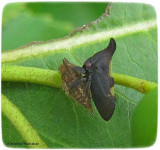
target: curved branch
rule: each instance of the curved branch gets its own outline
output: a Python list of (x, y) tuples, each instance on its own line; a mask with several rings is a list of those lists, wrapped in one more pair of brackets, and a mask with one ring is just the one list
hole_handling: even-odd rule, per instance
[(141, 79), (140, 79), (126, 75), (115, 73), (113, 73), (113, 77), (116, 84), (124, 86), (135, 89), (136, 90), (142, 93), (147, 93), (152, 90), (156, 87), (157, 87), (157, 84), (153, 82)]
[(1, 71), (2, 73), (2, 81), (22, 82), (27, 82), (41, 84), (50, 86), (58, 88), (62, 87), (61, 86), (61, 78), (60, 74), (56, 71), (49, 70), (37, 68), (31, 67), (16, 66), (8, 65), (2, 65)]
[[(27, 143), (32, 143), (28, 145), (31, 148), (47, 148), (47, 146), (43, 140), (40, 137), (36, 131), (31, 125), (25, 117), (21, 112), (7, 97), (2, 94), (1, 93), (2, 111), (4, 114), (10, 121), (18, 131), (23, 138), (26, 142)], [(38, 145), (32, 145), (33, 141), (34, 143), (38, 143)]]
[[(41, 84), (50, 86), (58, 88), (62, 87), (61, 86), (61, 76), (58, 71), (55, 71), (37, 68), (31, 67), (16, 66), (6, 65), (2, 65), (2, 81), (22, 82), (27, 82)], [(113, 73), (113, 75), (115, 83), (116, 84), (132, 88), (142, 93), (146, 93), (150, 91), (156, 87), (157, 85), (156, 83), (133, 77), (121, 74), (115, 73)]]

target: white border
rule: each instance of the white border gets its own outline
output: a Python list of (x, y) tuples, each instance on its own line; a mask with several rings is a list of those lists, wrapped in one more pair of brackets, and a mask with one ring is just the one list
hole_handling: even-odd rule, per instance
[[(160, 17), (160, 7), (159, 0), (131, 0), (133, 1), (125, 0), (111, 0), (109, 1), (116, 2), (132, 2), (143, 3), (150, 4), (155, 8), (157, 16), (158, 33), (158, 49), (159, 51), (159, 47), (160, 31), (159, 27)], [(76, 0), (71, 0), (73, 1), (67, 0), (46, 0), (48, 1), (40, 0), (25, 0), (27, 1), (21, 0), (4, 0), (6, 1), (0, 0), (0, 14), (1, 12), (0, 18), (0, 22), (1, 26), (0, 30), (2, 34), (2, 14), (4, 6), (9, 3), (18, 2), (56, 2), (54, 1), (63, 2), (77, 2)], [(143, 149), (147, 150), (154, 149), (158, 150), (160, 147), (160, 131), (158, 128), (157, 134), (157, 138), (155, 144), (150, 147), (144, 148)], [(0, 148), (4, 150), (11, 149), (13, 148), (7, 148), (6, 145), (5, 147), (2, 141), (2, 134), (0, 136)], [(105, 2), (107, 1), (101, 0), (100, 1), (94, 0), (86, 0), (88, 1), (82, 0), (78, 0), (78, 2)], [(160, 127), (160, 111), (158, 111), (158, 126), (156, 127)], [(132, 148), (132, 150), (137, 149), (142, 149), (140, 148)], [(19, 148), (14, 148), (16, 150), (22, 150)], [(160, 103), (158, 103), (158, 108), (160, 108)], [(2, 127), (0, 129), (0, 133), (2, 133)], [(1, 114), (0, 117), (0, 123), (2, 126), (1, 122)], [(159, 67), (159, 62), (160, 64), (159, 59), (158, 59), (158, 65)], [(158, 92), (159, 94), (160, 90), (158, 87)], [(160, 54), (158, 52), (158, 57), (159, 58)], [(1, 37), (3, 36), (0, 36), (0, 40), (2, 41)], [(159, 69), (158, 71), (158, 76), (159, 78)], [(0, 104), (0, 111), (1, 109), (1, 102)], [(1, 69), (1, 63), (0, 65), (0, 71)], [(159, 85), (159, 81), (160, 82), (158, 78), (158, 83)], [(1, 88), (1, 83), (0, 85), (0, 90)], [(118, 149), (120, 150), (123, 148)], [(159, 96), (158, 99), (159, 101)], [(130, 147), (129, 150), (131, 149)], [(1, 43), (0, 45), (1, 47)]]

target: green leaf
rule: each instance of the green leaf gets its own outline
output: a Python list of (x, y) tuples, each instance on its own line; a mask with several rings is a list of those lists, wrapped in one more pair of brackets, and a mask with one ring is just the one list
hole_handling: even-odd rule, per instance
[[(37, 132), (31, 125), (25, 117), (21, 112), (7, 97), (2, 94), (1, 96), (2, 102), (1, 100), (2, 106), (2, 111), (4, 114), (10, 121), (21, 135), (26, 142), (27, 144), (24, 143), (24, 146), (28, 145), (31, 148), (48, 148), (47, 146), (41, 138)], [(23, 143), (10, 141), (10, 142), (7, 143), (7, 145), (13, 145), (11, 144), (9, 143), (20, 143), (18, 144), (12, 144), (14, 145), (12, 146), (23, 145)]]
[[(3, 114), (2, 115), (2, 133), (3, 137), (1, 138), (3, 138), (3, 142), (6, 146), (11, 147), (21, 147), (18, 145), (11, 144), (13, 145), (10, 144), (9, 146), (9, 142), (12, 143), (10, 142), (14, 143), (18, 142), (19, 143), (23, 143), (25, 142), (23, 138), (20, 136), (18, 132), (15, 128)], [(28, 147), (26, 145), (22, 145), (26, 148)], [(10, 134), (5, 134), (8, 133)], [(11, 135), (11, 136), (7, 136), (10, 135)], [(12, 135), (17, 135), (15, 136)]]
[[(74, 28), (79, 27), (95, 19), (103, 13), (107, 5), (107, 3), (11, 3), (13, 4), (7, 4), (4, 8), (3, 15), (3, 19), (2, 42), (2, 49), (5, 50), (9, 49), (13, 49), (33, 41), (41, 41), (59, 38), (62, 37), (67, 36)], [(77, 13), (73, 13), (74, 10)], [(82, 11), (77, 11), (78, 9)]]
[[(109, 3), (103, 2), (99, 3), (95, 2), (87, 3), (83, 3), (79, 2), (75, 3), (70, 2), (68, 3), (63, 3), (59, 2), (55, 3), (51, 3), (47, 2), (49, 3), (27, 3), (27, 8), (29, 8), (33, 13), (38, 14), (48, 14), (52, 15), (52, 17), (59, 21), (71, 22), (72, 23), (74, 27), (80, 27), (96, 19), (103, 13), (106, 8), (108, 4)], [(73, 13), (74, 12), (76, 13)]]
[[(157, 82), (157, 35), (156, 16), (153, 6), (142, 4), (112, 3), (110, 10), (110, 16), (103, 14), (100, 18), (88, 25), (74, 31), (71, 36), (61, 39), (27, 45), (19, 49), (2, 53), (2, 63), (14, 65), (36, 67), (51, 70), (58, 70), (59, 67), (64, 57), (68, 59), (72, 63), (78, 65), (82, 65), (86, 59), (107, 46), (110, 38), (113, 37), (116, 41), (117, 45), (117, 49), (113, 57), (112, 64), (113, 72), (121, 73), (155, 82)], [(133, 114), (138, 102), (139, 102), (144, 95), (132, 89), (116, 85), (115, 84), (116, 104), (116, 109), (114, 114), (110, 121), (106, 122), (101, 118), (93, 104), (94, 115), (80, 105), (76, 105), (74, 101), (67, 97), (62, 90), (48, 86), (29, 83), (24, 83), (2, 82), (2, 93), (17, 106), (33, 127), (39, 134), (43, 140), (49, 147), (56, 148), (66, 147), (75, 148), (92, 148), (121, 147), (132, 147), (132, 127), (131, 129)], [(4, 47), (6, 50), (10, 46), (7, 42), (7, 38), (3, 38), (7, 36), (7, 32), (3, 32), (2, 35)], [(52, 31), (46, 22), (42, 19), (43, 24), (46, 23), (46, 33), (50, 34)], [(38, 37), (34, 37), (34, 30), (30, 31), (32, 36), (27, 39), (35, 40), (39, 40)], [(9, 125), (7, 121), (3, 120), (3, 124)], [(33, 20), (35, 19), (34, 15), (29, 14)], [(7, 138), (3, 141), (8, 142), (7, 136), (2, 136)], [(13, 41), (13, 48), (17, 46)], [(37, 32), (42, 35), (46, 36), (41, 32)], [(9, 134), (9, 130), (8, 132), (2, 134)], [(10, 136), (16, 136), (15, 134)]]
[[(54, 19), (50, 14), (46, 14), (42, 15), (34, 14), (25, 7), (25, 3), (15, 3), (13, 4), (9, 4), (5, 6), (3, 14), (3, 20), (2, 41), (2, 49), (4, 50), (18, 48), (16, 47), (22, 46), (30, 42), (35, 41), (40, 41), (49, 40), (53, 38), (57, 38), (65, 36), (67, 34), (74, 29), (74, 25), (69, 22), (65, 21), (59, 21)], [(17, 9), (18, 7), (18, 11), (16, 13), (15, 9)], [(9, 17), (9, 14), (13, 14), (11, 15)]]
[(138, 105), (135, 111), (133, 120), (132, 129), (133, 138), (133, 142), (135, 146), (142, 146), (140, 147), (148, 146), (152, 145), (155, 141), (157, 133), (157, 114), (158, 92), (158, 88), (156, 88), (144, 96)]

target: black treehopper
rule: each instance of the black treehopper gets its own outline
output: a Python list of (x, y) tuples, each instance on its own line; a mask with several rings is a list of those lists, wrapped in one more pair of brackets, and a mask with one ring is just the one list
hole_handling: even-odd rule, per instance
[[(70, 85), (68, 88), (68, 90), (72, 90), (77, 88), (79, 86), (81, 89), (81, 94), (82, 92), (85, 98), (86, 96), (86, 102), (90, 101), (90, 91), (96, 107), (99, 113), (104, 120), (108, 121), (112, 116), (114, 112), (115, 108), (115, 99), (113, 85), (114, 87), (114, 80), (112, 76), (111, 67), (111, 60), (114, 53), (116, 49), (116, 43), (115, 41), (112, 37), (109, 44), (107, 48), (97, 53), (85, 61), (83, 67), (74, 66), (74, 65), (70, 68), (75, 74), (79, 74), (80, 75), (73, 79), (75, 80), (70, 81)], [(62, 85), (64, 84), (63, 82), (67, 82), (63, 79), (64, 77), (64, 72), (62, 73), (61, 69), (60, 70), (62, 77)], [(66, 71), (65, 76), (69, 76)], [(64, 64), (62, 64), (60, 68), (62, 68), (63, 65), (64, 67)], [(70, 93), (69, 96), (74, 97)], [(78, 102), (80, 100), (76, 99), (77, 103)], [(65, 90), (66, 92), (66, 89), (62, 88)], [(91, 106), (88, 107), (92, 108)]]

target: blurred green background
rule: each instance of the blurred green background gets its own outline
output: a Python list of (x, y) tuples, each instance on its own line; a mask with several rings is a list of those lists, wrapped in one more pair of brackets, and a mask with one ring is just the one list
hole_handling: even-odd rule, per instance
[[(44, 41), (54, 39), (61, 38), (68, 35), (76, 28), (78, 28), (95, 20), (104, 13), (108, 3), (68, 3), (61, 2), (63, 3), (11, 3), (6, 5), (3, 10), (2, 23), (2, 51), (18, 48), (20, 46), (22, 46), (30, 42), (37, 41)], [(156, 138), (157, 128), (156, 130), (157, 120), (157, 89), (151, 93), (150, 93), (143, 98), (135, 113), (133, 120), (132, 132), (133, 136), (133, 146), (147, 146), (153, 144)], [(8, 126), (5, 125), (5, 128), (2, 129), (4, 133), (8, 131)], [(9, 139), (12, 141), (16, 137), (10, 136)], [(17, 131), (13, 130), (12, 132), (17, 132), (14, 134), (18, 135)], [(8, 133), (6, 134), (6, 139), (8, 139)], [(151, 104), (151, 99), (153, 99)], [(143, 129), (145, 125), (145, 130)], [(145, 64), (144, 66), (149, 65)], [(117, 123), (117, 119), (115, 123)]]
[(10, 3), (5, 6), (3, 10), (2, 25), (2, 50), (14, 49), (18, 47), (26, 44), (33, 41), (43, 41), (60, 38), (68, 35), (76, 28), (80, 27), (93, 21), (99, 17), (100, 15), (104, 13), (108, 3), (71, 3), (67, 2), (67, 3), (62, 2), (52, 3)]

